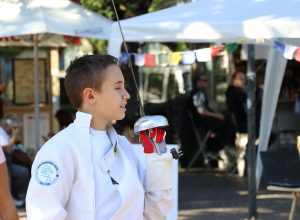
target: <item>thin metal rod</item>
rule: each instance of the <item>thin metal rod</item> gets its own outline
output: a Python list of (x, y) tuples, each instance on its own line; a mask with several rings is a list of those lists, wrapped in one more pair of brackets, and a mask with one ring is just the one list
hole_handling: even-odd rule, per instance
[(39, 150), (40, 146), (40, 117), (39, 98), (39, 66), (38, 47), (38, 35), (35, 35), (34, 38), (34, 111), (34, 124), (35, 124), (34, 128), (35, 134), (34, 132), (35, 147), (36, 151)]
[(135, 77), (131, 60), (129, 54), (126, 41), (125, 40), (125, 39), (120, 22), (119, 18), (115, 5), (114, 0), (111, 0), (114, 10), (117, 20), (119, 27), (120, 32), (122, 37), (123, 42), (126, 54), (128, 58), (129, 63), (131, 72), (135, 86), (137, 91), (137, 95), (140, 106), (140, 113), (141, 117), (145, 116), (143, 104), (140, 96), (138, 87), (137, 82)]

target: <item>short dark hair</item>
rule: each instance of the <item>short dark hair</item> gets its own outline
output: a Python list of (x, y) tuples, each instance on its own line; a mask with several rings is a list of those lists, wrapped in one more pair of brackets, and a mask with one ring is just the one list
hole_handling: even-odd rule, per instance
[(66, 74), (64, 82), (65, 89), (67, 94), (70, 101), (77, 109), (81, 107), (82, 102), (83, 98), (82, 95), (82, 91), (86, 88), (90, 88), (100, 90), (104, 71), (111, 65), (117, 65), (118, 59), (110, 55), (85, 55), (74, 59), (70, 64), (66, 71)]
[(196, 74), (195, 75), (192, 80), (193, 82), (193, 86), (195, 87), (198, 81), (202, 80), (204, 78), (208, 79), (208, 78), (205, 72), (201, 72)]

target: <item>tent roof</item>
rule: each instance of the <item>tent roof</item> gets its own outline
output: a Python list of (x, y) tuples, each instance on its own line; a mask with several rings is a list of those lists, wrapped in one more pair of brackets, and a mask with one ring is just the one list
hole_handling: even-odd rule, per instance
[(32, 34), (49, 33), (74, 36), (101, 39), (108, 39), (109, 37), (112, 21), (96, 13), (90, 11), (84, 8), (79, 5), (68, 0), (5, 0), (0, 2), (0, 37), (23, 35)]
[[(254, 39), (287, 38), (300, 38), (300, 16), (299, 12), (300, 0), (238, 0), (199, 0), (197, 1), (176, 6), (128, 19), (122, 20), (121, 24), (126, 41), (149, 41), (172, 42), (180, 41), (187, 42), (237, 42), (242, 38)], [(121, 39), (120, 31), (118, 29), (118, 25), (115, 21), (113, 25), (109, 44), (113, 44)]]

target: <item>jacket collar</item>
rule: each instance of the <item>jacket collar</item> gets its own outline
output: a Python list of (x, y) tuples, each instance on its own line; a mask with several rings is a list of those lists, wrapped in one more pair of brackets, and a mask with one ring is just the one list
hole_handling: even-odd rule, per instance
[(74, 121), (75, 124), (79, 124), (81, 126), (89, 128), (91, 123), (92, 117), (92, 115), (90, 114), (78, 111), (77, 113), (76, 111), (76, 119)]
[[(76, 120), (75, 118), (74, 123), (86, 128), (89, 128), (91, 123), (92, 117), (92, 115), (90, 114), (78, 111), (76, 113)], [(117, 134), (114, 128), (110, 125), (108, 125), (107, 129), (107, 133), (113, 146), (114, 147), (117, 143)]]

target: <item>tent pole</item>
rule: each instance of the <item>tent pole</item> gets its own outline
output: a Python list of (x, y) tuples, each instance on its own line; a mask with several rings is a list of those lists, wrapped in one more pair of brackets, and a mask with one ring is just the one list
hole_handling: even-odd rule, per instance
[(34, 124), (34, 134), (35, 146), (36, 151), (40, 148), (39, 144), (40, 138), (40, 129), (39, 122), (40, 117), (39, 100), (39, 79), (38, 56), (38, 35), (35, 35), (34, 38)]
[(256, 125), (255, 127), (256, 122), (255, 117), (256, 119), (255, 106), (256, 81), (255, 64), (255, 50), (253, 44), (248, 44), (248, 51), (247, 74), (247, 129), (248, 133), (247, 160), (248, 164), (247, 169), (248, 185), (249, 211), (248, 209), (249, 219), (257, 219), (256, 191), (256, 181), (255, 177), (256, 171), (255, 173), (256, 163), (256, 148), (255, 144), (256, 136)]

